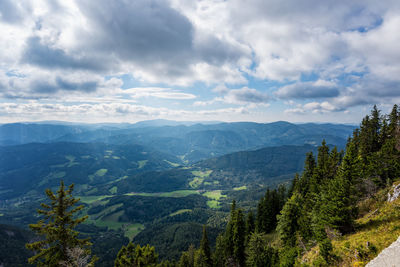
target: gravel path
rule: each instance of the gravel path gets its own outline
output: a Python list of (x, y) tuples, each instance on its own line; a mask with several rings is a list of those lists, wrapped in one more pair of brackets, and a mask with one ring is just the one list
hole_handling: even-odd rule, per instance
[(400, 237), (388, 247), (381, 252), (378, 256), (366, 265), (366, 267), (400, 267)]

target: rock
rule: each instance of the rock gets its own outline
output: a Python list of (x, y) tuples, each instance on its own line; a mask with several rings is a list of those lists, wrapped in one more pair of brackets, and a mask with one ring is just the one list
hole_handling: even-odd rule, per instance
[(392, 243), (389, 247), (385, 249), (374, 259), (367, 264), (366, 267), (396, 267), (400, 266), (400, 236), (396, 241)]
[(397, 199), (400, 195), (400, 183), (396, 185), (393, 185), (393, 187), (391, 191), (393, 190), (393, 191), (392, 195), (389, 191), (388, 196), (388, 202), (391, 202)]

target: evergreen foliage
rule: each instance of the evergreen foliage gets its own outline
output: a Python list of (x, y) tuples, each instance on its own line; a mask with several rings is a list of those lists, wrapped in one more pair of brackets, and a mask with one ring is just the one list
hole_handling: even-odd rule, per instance
[(44, 238), (42, 240), (26, 244), (27, 248), (37, 253), (27, 261), (32, 264), (37, 264), (37, 266), (59, 266), (62, 264), (71, 264), (75, 266), (73, 262), (78, 259), (71, 257), (74, 251), (80, 250), (80, 256), (88, 261), (87, 266), (93, 266), (96, 256), (89, 260), (91, 252), (90, 249), (91, 244), (88, 239), (78, 239), (78, 233), (74, 228), (86, 220), (87, 216), (79, 218), (74, 218), (74, 214), (83, 209), (84, 205), (73, 207), (79, 200), (74, 198), (72, 194), (74, 187), (72, 183), (66, 190), (62, 180), (59, 189), (55, 195), (50, 189), (46, 189), (46, 195), (50, 200), (50, 204), (42, 203), (41, 206), (44, 209), (38, 209), (37, 212), (44, 217), (35, 224), (30, 224), (29, 227), (35, 232)]
[(202, 261), (202, 266), (211, 267), (213, 266), (212, 260), (210, 247), (208, 239), (207, 234), (206, 226), (204, 224), (203, 229), (202, 238), (200, 244), (200, 248), (199, 250), (201, 255)]
[(251, 234), (247, 248), (247, 253), (246, 266), (253, 267), (260, 267), (279, 266), (279, 260), (277, 251), (265, 240), (267, 240), (265, 234), (256, 232)]
[(130, 241), (127, 246), (123, 246), (118, 253), (117, 257), (114, 264), (115, 267), (148, 267), (157, 266), (158, 256), (155, 251), (155, 248), (147, 244), (147, 245), (142, 247), (139, 245), (135, 245)]

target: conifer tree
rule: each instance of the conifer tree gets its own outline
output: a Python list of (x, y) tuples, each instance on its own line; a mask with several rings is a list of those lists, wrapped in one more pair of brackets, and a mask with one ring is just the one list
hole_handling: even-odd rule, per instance
[(255, 232), (251, 234), (247, 248), (247, 253), (246, 266), (255, 267), (262, 267), (275, 266), (278, 262), (278, 258), (277, 253), (268, 243), (265, 234)]
[(399, 110), (398, 106), (395, 104), (392, 109), (391, 113), (389, 115), (389, 123), (388, 128), (389, 138), (391, 138), (395, 136), (399, 126), (399, 121), (400, 117)]
[[(68, 253), (74, 249), (79, 248), (83, 250), (82, 256), (86, 257), (91, 254), (90, 248), (91, 244), (88, 239), (82, 239), (78, 238), (78, 232), (74, 230), (76, 226), (85, 221), (88, 217), (73, 218), (76, 213), (85, 207), (82, 205), (75, 207), (73, 206), (80, 200), (74, 198), (72, 194), (74, 187), (72, 183), (66, 190), (62, 180), (59, 189), (55, 195), (49, 188), (45, 192), (50, 201), (50, 204), (42, 203), (41, 205), (42, 209), (38, 209), (37, 212), (44, 217), (35, 224), (30, 224), (29, 227), (35, 232), (45, 239), (35, 242), (26, 244), (27, 248), (34, 251), (35, 255), (28, 259), (29, 263), (39, 266), (60, 266), (61, 263), (65, 264), (71, 261), (69, 257)], [(92, 267), (97, 258), (93, 257), (87, 265)]]
[(224, 254), (226, 259), (227, 259), (233, 256), (234, 251), (233, 236), (233, 228), (234, 222), (236, 215), (237, 211), (236, 210), (236, 202), (234, 199), (231, 206), (230, 217), (226, 227), (224, 238), (224, 248), (225, 252)]
[(195, 262), (196, 250), (193, 244), (191, 244), (188, 249), (188, 251), (183, 252), (178, 264), (179, 267), (194, 267)]
[(225, 238), (223, 234), (219, 234), (217, 237), (216, 241), (216, 245), (215, 250), (213, 256), (213, 262), (215, 267), (225, 267), (226, 258), (225, 253), (226, 249), (225, 248)]
[(200, 250), (203, 256), (204, 260), (204, 264), (201, 265), (205, 266), (210, 267), (213, 265), (212, 261), (211, 252), (207, 235), (206, 227), (204, 224), (203, 228), (202, 237), (200, 244)]
[(278, 215), (278, 223), (277, 230), (280, 238), (285, 247), (291, 247), (295, 246), (296, 242), (296, 233), (300, 227), (298, 221), (300, 214), (301, 210), (300, 205), (300, 200), (301, 196), (297, 193), (294, 193), (292, 197), (287, 201), (282, 210), (280, 215)]
[(245, 260), (245, 224), (243, 216), (241, 209), (238, 209), (235, 215), (233, 222), (233, 233), (232, 237), (233, 241), (233, 257), (236, 263), (240, 266), (244, 266)]
[(127, 246), (123, 246), (118, 253), (114, 265), (116, 267), (151, 267), (157, 265), (158, 257), (154, 247), (148, 244), (142, 247), (139, 245), (135, 246), (132, 242), (129, 242)]
[(246, 237), (249, 237), (255, 230), (255, 224), (254, 215), (252, 211), (249, 211), (246, 221)]

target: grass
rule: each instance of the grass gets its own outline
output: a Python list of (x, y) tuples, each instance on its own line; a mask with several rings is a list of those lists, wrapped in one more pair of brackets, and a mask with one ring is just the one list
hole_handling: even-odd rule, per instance
[(131, 224), (123, 228), (124, 232), (124, 235), (131, 241), (132, 241), (134, 237), (142, 231), (143, 231), (145, 227), (144, 226), (143, 224), (135, 223), (133, 224)]
[(109, 170), (105, 169), (100, 169), (96, 171), (95, 174), (95, 175), (100, 177), (104, 176), (107, 172)]
[(204, 178), (209, 177), (212, 172), (212, 170), (209, 170), (205, 171), (192, 171), (192, 174), (197, 177)]
[(226, 195), (223, 195), (221, 190), (212, 190), (214, 191), (209, 191), (202, 194), (204, 196), (210, 199), (210, 200), (207, 201), (207, 204), (209, 208), (216, 209), (220, 208), (220, 199), (226, 197)]
[[(356, 222), (356, 232), (339, 237), (332, 241), (333, 247), (333, 252), (340, 260), (334, 265), (347, 266), (364, 266), (384, 249), (396, 240), (400, 235), (400, 198), (390, 203), (383, 200), (377, 201), (380, 197), (368, 199), (370, 209), (368, 213), (365, 213), (363, 217), (359, 218)], [(316, 246), (303, 256), (302, 261), (305, 262), (312, 263), (318, 255), (318, 246)], [(376, 195), (382, 194), (382, 191)], [(367, 246), (367, 241), (369, 245)]]
[(200, 193), (199, 192), (195, 190), (176, 190), (178, 191), (167, 192), (161, 193), (160, 197), (185, 197), (189, 195), (196, 194)]
[(181, 160), (184, 164), (188, 164), (189, 162), (186, 158), (185, 160), (185, 155), (181, 155), (177, 157), (181, 159)]
[[(88, 219), (84, 222), (88, 224), (93, 224), (98, 227), (106, 227), (113, 230), (123, 230), (124, 234), (130, 241), (139, 233), (145, 229), (144, 224), (135, 223), (119, 222), (119, 218), (124, 214), (124, 211), (122, 210), (115, 212), (115, 211), (124, 204), (120, 203), (109, 207), (102, 211), (97, 214), (90, 215)], [(85, 203), (91, 204), (96, 201), (100, 201), (110, 196), (99, 196), (95, 197), (90, 195), (89, 197), (81, 197)]]
[(192, 212), (192, 210), (190, 209), (183, 209), (179, 210), (170, 214), (169, 216), (171, 217), (177, 215), (188, 212)]
[(195, 190), (179, 190), (175, 191), (167, 192), (147, 193), (143, 192), (138, 193), (134, 192), (125, 194), (125, 195), (130, 196), (138, 196), (157, 197), (184, 197), (193, 194), (199, 194), (199, 192)]
[(220, 202), (216, 200), (208, 200), (207, 203), (207, 205), (209, 208), (216, 209), (220, 208)]
[(192, 188), (197, 188), (203, 183), (204, 179), (205, 178), (196, 177), (194, 179), (189, 182), (189, 186)]
[(78, 196), (75, 198), (80, 198), (80, 201), (86, 204), (91, 204), (97, 201), (100, 201), (107, 198), (112, 197), (111, 195), (102, 195), (98, 196)]
[(118, 190), (117, 186), (113, 186), (113, 187), (109, 189), (109, 192), (112, 194), (116, 194), (117, 192), (117, 188)]
[(233, 188), (233, 190), (238, 191), (242, 190), (246, 190), (247, 188), (247, 187), (245, 184), (244, 186), (238, 187)]
[(138, 161), (138, 168), (141, 169), (142, 168), (147, 164), (148, 160), (140, 160), (142, 161)]
[(172, 167), (176, 167), (180, 166), (180, 164), (168, 161), (169, 160), (163, 160), (166, 162), (172, 166)]
[(104, 221), (118, 222), (121, 215), (122, 216), (124, 213), (124, 211), (122, 210), (105, 216), (101, 219)]
[(208, 170), (206, 171), (194, 171), (190, 172), (195, 176), (189, 183), (189, 186), (192, 188), (197, 188), (204, 183), (204, 178), (208, 177), (212, 172), (212, 170)]
[(223, 195), (221, 190), (212, 190), (214, 191), (210, 191), (203, 193), (203, 196), (205, 196), (210, 199), (217, 200), (217, 201), (221, 199), (222, 198), (226, 197), (226, 195)]

